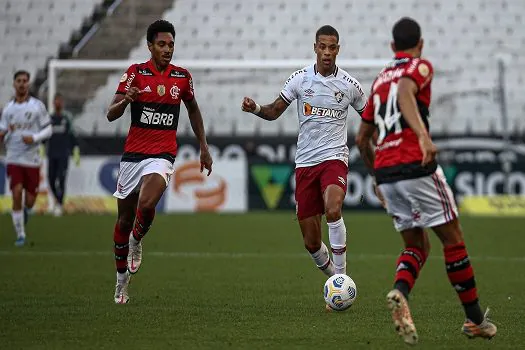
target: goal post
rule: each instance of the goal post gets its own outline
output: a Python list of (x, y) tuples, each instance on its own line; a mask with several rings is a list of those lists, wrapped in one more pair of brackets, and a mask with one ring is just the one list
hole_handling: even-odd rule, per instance
[[(191, 71), (197, 70), (263, 70), (287, 69), (292, 71), (312, 64), (312, 60), (298, 59), (287, 59), (283, 60), (175, 60), (173, 64), (186, 68)], [(47, 101), (50, 111), (53, 107), (53, 100), (54, 96), (57, 91), (57, 80), (58, 74), (62, 71), (72, 70), (95, 71), (114, 71), (119, 70), (123, 72), (126, 69), (132, 64), (137, 63), (137, 60), (101, 60), (51, 59), (48, 65), (48, 84)], [(353, 60), (338, 60), (337, 65), (344, 69), (381, 69), (390, 59), (355, 59)], [(283, 79), (287, 78), (283, 75)]]

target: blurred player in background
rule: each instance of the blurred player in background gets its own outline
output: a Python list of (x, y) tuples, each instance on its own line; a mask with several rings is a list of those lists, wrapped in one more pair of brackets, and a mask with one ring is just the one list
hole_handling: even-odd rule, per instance
[[(296, 187), (295, 194), (297, 215), (305, 246), (319, 268), (328, 276), (338, 273), (346, 274), (346, 229), (342, 216), (342, 206), (347, 188), (348, 163), (349, 151), (347, 145), (347, 117), (350, 106), (360, 113), (364, 110), (367, 99), (358, 81), (336, 65), (336, 60), (339, 50), (339, 33), (332, 27), (327, 25), (318, 29), (315, 38), (314, 51), (317, 57), (316, 63), (295, 72), (287, 80), (279, 96), (273, 103), (262, 106), (254, 102), (251, 98), (245, 97), (242, 103), (242, 110), (256, 115), (261, 118), (269, 121), (276, 120), (294, 100), (297, 100), (299, 131), (295, 161), (296, 165)], [(321, 220), (323, 213), (326, 217), (333, 261), (326, 246), (322, 240)]]
[(156, 207), (168, 184), (173, 172), (173, 164), (177, 150), (176, 134), (181, 102), (186, 106), (192, 128), (200, 144), (201, 173), (206, 167), (209, 176), (212, 170), (212, 159), (208, 149), (201, 113), (195, 97), (191, 75), (187, 70), (170, 64), (174, 50), (175, 29), (171, 23), (163, 20), (158, 20), (150, 25), (147, 31), (147, 45), (152, 57), (148, 62), (131, 65), (121, 78), (115, 97), (106, 116), (110, 122), (122, 116), (127, 105), (131, 103), (131, 123), (122, 158), (117, 183), (117, 190), (114, 195), (118, 202), (118, 217), (114, 231), (115, 256), (117, 272), (117, 282), (114, 297), (115, 303), (127, 303), (129, 299), (128, 290), (130, 275), (138, 272), (142, 259), (142, 247), (141, 240), (148, 231), (153, 221)]
[(7, 173), (12, 194), (12, 218), (17, 237), (15, 244), (19, 246), (24, 245), (26, 236), (25, 227), (28, 217), (29, 210), (34, 206), (38, 192), (40, 177), (40, 170), (41, 158), (39, 152), (40, 143), (51, 136), (52, 132), (49, 116), (43, 102), (29, 95), (29, 88), (30, 74), (25, 71), (17, 71), (14, 75), (14, 81), (15, 97), (4, 107), (0, 120), (0, 141), (5, 141), (6, 153)]
[[(381, 71), (373, 84), (368, 106), (362, 116), (362, 123), (356, 140), (365, 164), (374, 171), (379, 190), (379, 194), (383, 196), (387, 211), (393, 217), (395, 229), (401, 233), (405, 247), (398, 260), (394, 288), (387, 296), (388, 304), (397, 330), (407, 344), (416, 344), (418, 338), (408, 305), (408, 297), (427, 258), (430, 246), (425, 228), (432, 228), (443, 244), (447, 275), (463, 306), (467, 319), (461, 331), (469, 337), (492, 338), (497, 332), (496, 326), (487, 319), (487, 313), (483, 314), (479, 305), (474, 274), (467, 252), (457, 216), (458, 212), (453, 196), (442, 170), (435, 160), (437, 150), (429, 135), (429, 110), (433, 69), (429, 61), (421, 58), (423, 42), (419, 25), (411, 18), (403, 18), (394, 25), (392, 49), (395, 53), (394, 61)], [(371, 145), (371, 139), (376, 129), (379, 134), (375, 154)]]
[(72, 155), (76, 166), (80, 165), (80, 153), (76, 137), (75, 137), (69, 116), (64, 110), (64, 102), (62, 94), (56, 94), (54, 98), (54, 112), (51, 116), (51, 121), (53, 130), (53, 134), (47, 142), (48, 172), (48, 180), (51, 191), (55, 200), (55, 204), (52, 211), (55, 216), (61, 216), (63, 211), (63, 203), (64, 199), (67, 173), (70, 155)]

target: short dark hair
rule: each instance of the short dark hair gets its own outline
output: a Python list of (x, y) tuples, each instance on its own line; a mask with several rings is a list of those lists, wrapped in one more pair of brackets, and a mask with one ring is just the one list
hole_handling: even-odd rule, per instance
[(175, 30), (173, 24), (168, 21), (164, 20), (158, 20), (150, 24), (150, 25), (147, 30), (147, 40), (149, 43), (153, 43), (158, 33), (165, 32), (171, 33), (174, 38), (175, 38)]
[(63, 95), (59, 92), (58, 92), (54, 95), (54, 99), (61, 98), (63, 98)]
[(395, 46), (397, 51), (405, 50), (413, 48), (417, 45), (421, 38), (421, 30), (419, 25), (416, 21), (411, 18), (407, 17), (403, 17), (393, 26), (392, 33)]
[(316, 42), (319, 40), (319, 36), (324, 35), (330, 36), (334, 36), (337, 38), (337, 42), (339, 42), (339, 34), (337, 30), (333, 27), (329, 25), (324, 25), (318, 29), (315, 36)]
[(27, 71), (23, 70), (19, 70), (14, 73), (13, 80), (16, 80), (19, 75), (26, 75), (29, 81), (30, 79), (30, 73)]

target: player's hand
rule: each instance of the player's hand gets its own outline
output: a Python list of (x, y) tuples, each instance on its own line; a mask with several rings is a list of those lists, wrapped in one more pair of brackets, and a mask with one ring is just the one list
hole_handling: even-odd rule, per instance
[(207, 147), (201, 147), (200, 161), (201, 165), (200, 170), (201, 174), (204, 170), (204, 169), (208, 170), (207, 176), (211, 175), (213, 161), (211, 156)]
[(25, 136), (22, 137), (24, 143), (28, 145), (30, 145), (34, 143), (34, 139), (33, 136), (29, 135)]
[(374, 180), (374, 186), (373, 184), (374, 191), (376, 196), (380, 202), (381, 206), (385, 209), (386, 209), (386, 203), (384, 197), (381, 192), (378, 186)]
[(420, 149), (421, 149), (423, 157), (422, 161), (422, 165), (424, 166), (434, 161), (436, 157), (437, 153), (437, 148), (428, 135), (425, 135), (419, 138), (419, 140)]
[(244, 97), (241, 107), (241, 108), (243, 111), (252, 113), (254, 112), (256, 108), (256, 104), (255, 101), (248, 97)]
[(130, 103), (136, 100), (137, 97), (145, 91), (143, 91), (136, 87), (130, 87), (126, 93), (125, 97), (126, 101), (127, 101)]

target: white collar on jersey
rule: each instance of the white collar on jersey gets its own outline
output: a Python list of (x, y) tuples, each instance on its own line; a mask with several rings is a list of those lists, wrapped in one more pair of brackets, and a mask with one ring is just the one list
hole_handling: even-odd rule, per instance
[[(332, 75), (335, 77), (336, 77), (339, 69), (337, 65), (336, 64), (334, 72), (328, 76), (327, 76), (324, 78), (329, 77)], [(317, 75), (318, 71), (317, 72), (316, 64), (314, 64), (313, 67), (314, 71), (314, 75)]]

